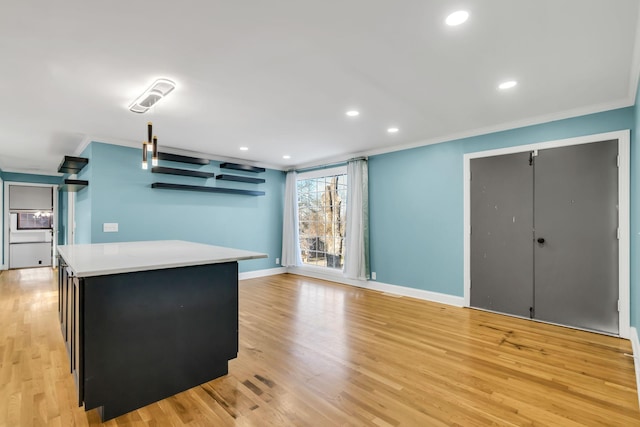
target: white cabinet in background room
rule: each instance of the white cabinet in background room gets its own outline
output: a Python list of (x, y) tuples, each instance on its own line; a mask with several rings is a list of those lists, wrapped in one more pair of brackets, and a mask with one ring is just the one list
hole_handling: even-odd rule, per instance
[(39, 243), (16, 243), (10, 245), (10, 263), (9, 268), (21, 268), (36, 267), (51, 266), (52, 254), (51, 255), (52, 247), (51, 242), (43, 242)]

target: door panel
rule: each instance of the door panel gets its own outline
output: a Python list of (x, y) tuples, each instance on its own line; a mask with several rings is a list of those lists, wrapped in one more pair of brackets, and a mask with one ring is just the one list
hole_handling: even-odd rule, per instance
[(546, 321), (615, 334), (619, 333), (617, 304), (618, 296), (618, 245), (617, 238), (618, 216), (617, 207), (618, 201), (617, 140), (541, 150), (535, 161), (534, 219), (535, 235), (535, 318)]
[(533, 170), (529, 162), (529, 152), (499, 156), (471, 159), (471, 306), (506, 313), (529, 317), (533, 301)]

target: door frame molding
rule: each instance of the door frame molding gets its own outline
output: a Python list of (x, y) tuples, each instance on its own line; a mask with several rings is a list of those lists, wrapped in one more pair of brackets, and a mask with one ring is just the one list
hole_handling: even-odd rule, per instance
[(618, 141), (619, 166), (618, 171), (618, 219), (619, 229), (618, 252), (619, 260), (618, 264), (619, 290), (619, 336), (628, 339), (630, 335), (630, 129), (583, 136), (543, 142), (468, 153), (463, 155), (464, 207), (464, 307), (470, 307), (470, 289), (471, 285), (470, 274), (470, 232), (471, 228), (470, 195), (470, 163), (472, 159), (546, 149), (614, 140)]

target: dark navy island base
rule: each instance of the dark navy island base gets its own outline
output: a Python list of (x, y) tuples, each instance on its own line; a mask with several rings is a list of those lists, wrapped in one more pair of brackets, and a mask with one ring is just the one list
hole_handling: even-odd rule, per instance
[(79, 405), (84, 405), (86, 410), (97, 408), (103, 422), (224, 375), (228, 373), (228, 361), (238, 356), (238, 262), (232, 262), (85, 277), (75, 277), (63, 258), (59, 257), (59, 312), (62, 331), (70, 357), (70, 368), (76, 381)]

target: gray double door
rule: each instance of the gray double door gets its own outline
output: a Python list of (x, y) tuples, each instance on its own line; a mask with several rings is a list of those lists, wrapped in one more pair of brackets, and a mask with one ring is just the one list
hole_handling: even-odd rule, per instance
[(471, 306), (478, 308), (616, 335), (619, 331), (618, 316), (618, 144), (616, 140), (475, 159), (471, 159)]

